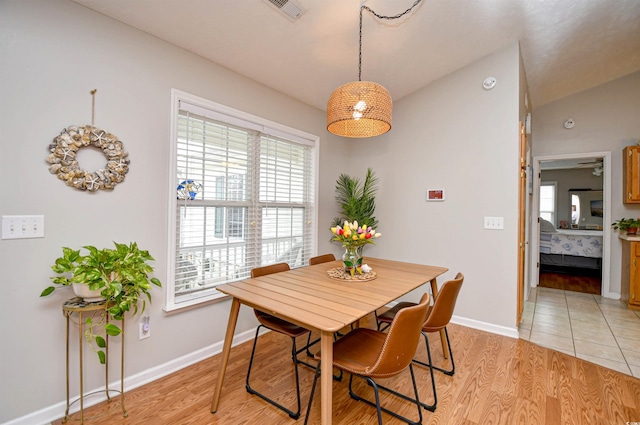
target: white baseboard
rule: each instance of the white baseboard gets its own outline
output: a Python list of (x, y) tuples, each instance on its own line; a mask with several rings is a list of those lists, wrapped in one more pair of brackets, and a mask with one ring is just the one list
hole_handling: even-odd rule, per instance
[(613, 300), (618, 300), (621, 298), (621, 294), (617, 292), (609, 292), (602, 295), (606, 298), (615, 299)]
[(466, 318), (457, 316), (454, 315), (451, 320), (451, 324), (452, 323), (472, 328), (517, 339), (519, 335), (517, 327), (510, 327), (500, 326), (488, 323)]
[[(223, 342), (218, 342), (158, 366), (143, 371), (137, 374), (125, 377), (125, 393), (146, 384), (161, 378), (196, 363), (211, 357), (221, 352), (223, 347)], [(40, 410), (4, 423), (1, 425), (50, 425), (52, 421), (63, 418), (66, 407), (66, 400), (65, 400)], [(86, 392), (87, 394), (100, 391), (103, 393), (86, 397), (83, 404), (86, 408), (105, 401), (104, 386)], [(241, 344), (254, 338), (255, 328), (234, 336), (233, 346)], [(70, 407), (70, 414), (79, 411), (79, 406), (77, 402)], [(109, 388), (120, 388), (120, 380), (109, 383)], [(72, 400), (78, 399), (79, 395), (71, 396)]]
[[(218, 342), (158, 366), (147, 369), (137, 374), (125, 377), (125, 392), (129, 391), (173, 373), (191, 365), (221, 353), (223, 346), (223, 342)], [(66, 406), (66, 401), (62, 401), (40, 410), (4, 423), (0, 425), (49, 425), (53, 421), (63, 417)], [(517, 327), (510, 328), (491, 324), (453, 315), (451, 322), (460, 325), (513, 338), (519, 338)], [(254, 338), (255, 329), (251, 329), (235, 336), (232, 345), (236, 346)], [(105, 395), (95, 395), (85, 399), (84, 404), (86, 408), (106, 400)], [(76, 402), (69, 411), (73, 414), (80, 409)], [(120, 381), (110, 382), (110, 388), (119, 388)], [(104, 386), (87, 392), (104, 391)], [(71, 398), (75, 400), (79, 395)]]

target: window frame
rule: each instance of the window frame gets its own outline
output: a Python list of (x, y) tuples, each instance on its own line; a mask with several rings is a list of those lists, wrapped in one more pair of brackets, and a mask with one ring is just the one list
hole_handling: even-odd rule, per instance
[[(175, 195), (175, 183), (177, 171), (177, 157), (178, 119), (181, 102), (188, 103), (190, 108), (203, 110), (201, 115), (232, 125), (253, 129), (265, 134), (311, 147), (313, 154), (311, 175), (312, 207), (306, 216), (310, 219), (307, 224), (311, 230), (310, 234), (311, 240), (309, 245), (312, 251), (310, 255), (316, 255), (318, 238), (317, 229), (319, 182), (318, 183), (320, 140), (318, 136), (271, 121), (176, 89), (171, 89), (170, 154), (170, 159), (168, 216), (167, 271), (165, 289), (165, 311), (170, 312), (218, 301), (229, 297), (213, 288), (202, 291), (190, 299), (176, 301), (175, 284), (176, 260), (177, 205), (179, 201)], [(253, 243), (258, 243), (262, 239), (254, 239)]]
[[(557, 228), (559, 227), (557, 222), (558, 210), (558, 204), (557, 200), (558, 196), (558, 186), (557, 181), (543, 181), (540, 183), (539, 210), (539, 215), (541, 218), (543, 213), (550, 213), (552, 216), (550, 222)], [(542, 187), (546, 186), (553, 187), (554, 192), (553, 197), (553, 211), (544, 210), (544, 212), (541, 207), (542, 205)]]

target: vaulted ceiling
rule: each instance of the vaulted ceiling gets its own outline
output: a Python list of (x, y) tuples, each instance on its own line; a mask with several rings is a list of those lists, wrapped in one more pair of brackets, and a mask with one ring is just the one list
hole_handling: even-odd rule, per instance
[[(519, 40), (533, 108), (640, 70), (640, 0), (423, 0), (411, 14), (396, 20), (379, 20), (365, 10), (363, 22), (362, 79), (378, 82), (386, 87), (396, 101), (428, 84), (512, 43)], [(358, 45), (360, 0), (290, 0), (289, 6), (299, 6), (303, 13), (293, 22), (266, 0), (73, 0), (78, 3), (188, 50), (312, 106), (325, 110), (328, 97), (337, 86), (358, 79)], [(380, 15), (396, 15), (410, 7), (414, 0), (365, 0), (365, 4)]]

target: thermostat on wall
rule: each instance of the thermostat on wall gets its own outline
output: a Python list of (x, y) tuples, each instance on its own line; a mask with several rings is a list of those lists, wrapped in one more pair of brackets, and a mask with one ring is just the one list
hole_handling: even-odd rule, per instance
[(428, 190), (427, 191), (427, 201), (444, 201), (445, 199), (445, 190), (443, 189), (430, 189)]

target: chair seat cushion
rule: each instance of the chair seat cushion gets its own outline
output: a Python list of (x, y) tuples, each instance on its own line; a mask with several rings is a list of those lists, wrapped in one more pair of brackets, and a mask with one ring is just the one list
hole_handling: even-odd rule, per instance
[(390, 309), (379, 315), (378, 316), (378, 321), (387, 323), (391, 323), (398, 311), (404, 308), (417, 305), (416, 303), (408, 302), (400, 302)]
[[(387, 335), (382, 332), (366, 328), (357, 328), (336, 341), (333, 346), (333, 360), (334, 366), (348, 372), (364, 376), (377, 377), (385, 377), (370, 374), (368, 370), (371, 366), (375, 364), (381, 352)], [(314, 356), (318, 359), (321, 359), (321, 351)]]
[(261, 324), (266, 327), (274, 331), (284, 334), (293, 338), (306, 334), (309, 330), (264, 312), (258, 310), (254, 310), (256, 317)]
[[(382, 314), (378, 316), (378, 321), (390, 324), (393, 320), (398, 311), (404, 308), (416, 305), (415, 303), (407, 302), (400, 302), (390, 309), (386, 311)], [(422, 329), (425, 332), (437, 332), (445, 326), (426, 326), (426, 322)], [(429, 306), (427, 313), (427, 318), (430, 314), (433, 306)]]

